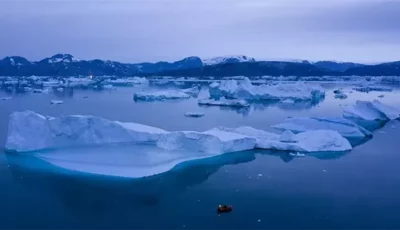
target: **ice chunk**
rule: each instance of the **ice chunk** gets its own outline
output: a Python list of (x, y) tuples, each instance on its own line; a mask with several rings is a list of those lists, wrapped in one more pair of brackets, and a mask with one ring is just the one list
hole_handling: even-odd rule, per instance
[(284, 123), (272, 126), (273, 127), (282, 130), (289, 130), (295, 133), (299, 133), (311, 130), (334, 130), (338, 132), (343, 136), (347, 138), (362, 138), (372, 136), (372, 133), (360, 126), (353, 122), (343, 118), (335, 118), (313, 117), (306, 117), (304, 118), (293, 118), (287, 119)]
[(158, 140), (160, 134), (167, 132), (158, 128), (132, 123), (125, 123), (107, 120), (99, 117), (74, 115), (55, 118), (45, 117), (31, 111), (24, 112), (14, 112), (10, 117), (8, 131), (8, 135), (5, 148), (10, 151), (24, 152), (38, 150), (42, 149), (57, 148), (76, 146), (97, 145), (114, 143), (133, 142), (154, 142)]
[[(342, 137), (337, 131), (329, 130), (315, 130), (307, 131), (294, 135), (286, 134), (280, 135), (260, 130), (244, 126), (246, 127), (241, 127), (232, 129), (219, 127), (219, 129), (229, 132), (233, 132), (252, 137), (256, 138), (257, 141), (256, 148), (264, 149), (288, 151), (309, 152), (316, 152), (339, 151), (347, 151), (352, 149), (352, 148), (348, 140)], [(288, 135), (290, 135), (290, 142), (283, 142), (282, 140), (286, 141)]]
[(197, 97), (200, 91), (199, 87), (196, 86), (196, 87), (189, 88), (185, 89), (181, 89), (180, 91), (185, 93), (191, 96), (196, 97)]
[(289, 130), (285, 130), (280, 137), (279, 141), (280, 140), (282, 142), (286, 142), (291, 143), (296, 142), (295, 138), (295, 134), (294, 134)]
[(43, 89), (35, 89), (34, 88), (33, 93), (50, 93), (51, 91), (51, 89), (50, 88), (47, 88)]
[(63, 104), (63, 101), (61, 100), (51, 100), (50, 103), (53, 104)]
[(222, 106), (239, 107), (248, 107), (250, 106), (246, 101), (242, 100), (228, 100), (224, 98), (219, 99), (221, 100), (207, 99), (202, 99), (198, 101), (199, 106), (200, 105), (217, 106)]
[(203, 112), (188, 112), (184, 114), (186, 117), (194, 117), (198, 118), (196, 117), (201, 117), (205, 115)]
[(354, 87), (353, 89), (357, 91), (364, 92), (376, 91), (383, 92), (391, 92), (392, 90), (393, 89), (383, 87), (375, 86), (364, 86), (360, 87)]
[(334, 90), (335, 98), (342, 99), (346, 99), (348, 96), (341, 90), (343, 89), (337, 89), (339, 90)]
[(325, 92), (323, 88), (319, 86), (314, 86), (306, 84), (302, 82), (291, 84), (263, 85), (256, 86), (251, 84), (250, 80), (247, 78), (243, 78), (243, 80), (227, 80), (220, 83), (214, 83), (209, 86), (210, 97), (217, 99), (221, 97), (225, 97), (231, 99), (243, 99), (249, 101), (263, 101), (261, 100), (271, 101), (272, 100), (283, 101), (287, 99), (296, 100), (319, 100), (325, 96)]
[(134, 93), (134, 100), (153, 101), (167, 100), (180, 99), (185, 99), (190, 98), (190, 95), (187, 94), (183, 92), (176, 90), (162, 90), (164, 91), (148, 92), (138, 92)]
[(371, 102), (365, 101), (356, 101), (356, 105), (349, 107), (344, 108), (344, 117), (355, 119), (364, 120), (370, 121), (379, 120), (385, 121), (399, 118), (400, 114), (400, 110), (390, 106), (384, 104), (377, 100)]
[(2, 97), (1, 100), (11, 100), (13, 98), (11, 97)]

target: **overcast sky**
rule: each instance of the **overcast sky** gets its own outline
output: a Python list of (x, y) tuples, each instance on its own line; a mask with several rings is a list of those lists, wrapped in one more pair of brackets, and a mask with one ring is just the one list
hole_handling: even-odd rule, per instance
[(31, 60), (38, 60), (57, 53), (69, 53), (81, 59), (92, 59), (96, 58), (128, 62), (157, 61), (162, 60), (173, 61), (189, 56), (199, 56), (203, 58), (216, 56), (244, 54), (260, 60), (284, 60), (297, 59), (355, 61), (367, 63), (400, 60), (400, 0), (129, 0), (0, 0), (0, 57), (15, 55), (24, 56)]

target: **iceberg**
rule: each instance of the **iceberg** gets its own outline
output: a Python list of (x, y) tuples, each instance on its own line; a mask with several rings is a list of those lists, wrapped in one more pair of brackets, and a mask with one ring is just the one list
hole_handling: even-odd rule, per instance
[(59, 100), (51, 100), (50, 103), (53, 104), (63, 104), (63, 101)]
[(303, 82), (292, 83), (288, 84), (266, 85), (261, 85), (257, 86), (252, 84), (249, 79), (245, 77), (241, 80), (226, 80), (219, 83), (213, 82), (209, 87), (209, 93), (212, 98), (217, 99), (221, 97), (225, 97), (229, 99), (243, 99), (249, 101), (283, 101), (289, 99), (296, 101), (319, 100), (325, 96), (325, 90), (320, 86), (314, 86), (306, 84)]
[(362, 120), (373, 121), (378, 121), (376, 120), (384, 121), (391, 120), (399, 118), (400, 114), (400, 110), (390, 106), (384, 104), (377, 100), (373, 100), (372, 102), (366, 101), (356, 101), (356, 105), (344, 108), (343, 116), (350, 119)]
[(176, 90), (162, 90), (164, 91), (148, 92), (138, 92), (134, 93), (134, 100), (151, 101), (174, 100), (175, 99), (185, 99), (190, 98), (190, 95), (187, 94), (183, 92)]
[(13, 98), (11, 97), (2, 97), (0, 100), (11, 100)]
[(114, 86), (124, 86), (141, 85), (145, 85), (149, 84), (149, 81), (144, 77), (134, 77), (132, 78), (127, 78), (121, 79), (121, 78), (113, 80), (106, 80), (105, 83), (110, 84)]
[[(296, 135), (287, 133), (280, 135), (249, 127), (229, 128), (220, 127), (202, 132), (186, 131), (169, 132), (158, 128), (135, 123), (129, 123), (107, 120), (99, 117), (76, 115), (57, 117), (46, 117), (31, 111), (15, 112), (10, 116), (8, 134), (5, 148), (9, 151), (25, 152), (48, 149), (55, 149), (86, 146), (102, 146), (110, 144), (119, 144), (126, 143), (130, 144), (143, 143), (154, 144), (159, 147), (168, 150), (186, 150), (192, 152), (203, 152), (211, 154), (220, 154), (230, 152), (248, 150), (256, 148), (301, 151), (341, 151), (348, 148), (344, 143), (339, 147), (342, 140), (337, 132), (329, 130), (321, 131), (308, 131)], [(285, 141), (290, 138), (290, 142)], [(332, 141), (327, 143), (328, 139)]]
[(388, 88), (376, 86), (364, 86), (360, 87), (355, 87), (352, 89), (360, 92), (367, 92), (367, 93), (372, 91), (385, 92), (390, 92), (393, 90), (390, 88)]
[(50, 88), (47, 88), (43, 89), (35, 89), (34, 88), (33, 93), (50, 93), (51, 91), (51, 89)]
[(196, 97), (197, 97), (200, 92), (199, 86), (198, 88), (197, 86), (195, 87), (185, 89), (181, 89), (180, 91), (185, 93), (191, 96)]
[(188, 112), (184, 114), (186, 117), (194, 117), (199, 118), (197, 117), (202, 117), (206, 114), (202, 112)]
[(289, 130), (295, 133), (300, 133), (311, 130), (332, 130), (336, 131), (346, 138), (360, 138), (371, 137), (373, 134), (364, 128), (349, 120), (340, 117), (336, 118), (314, 117), (306, 117), (302, 118), (289, 118), (283, 123), (275, 125), (271, 127), (281, 130)]
[(250, 106), (246, 101), (242, 100), (228, 100), (224, 98), (219, 99), (221, 100), (207, 99), (200, 99), (198, 102), (199, 105), (216, 106), (221, 106), (238, 107), (248, 107)]
[(346, 99), (348, 96), (340, 89), (336, 90), (334, 90), (335, 98), (342, 99)]

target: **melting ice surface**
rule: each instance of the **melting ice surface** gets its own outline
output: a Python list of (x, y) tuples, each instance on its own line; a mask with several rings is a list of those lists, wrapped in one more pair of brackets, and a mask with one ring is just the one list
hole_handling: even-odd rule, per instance
[(182, 162), (204, 158), (209, 156), (202, 154), (179, 150), (167, 150), (153, 145), (139, 144), (118, 144), (114, 145), (96, 146), (93, 147), (69, 148), (40, 152), (33, 154), (42, 160), (54, 166), (73, 171), (94, 174), (122, 177), (137, 178), (150, 176), (162, 173), (170, 170)]

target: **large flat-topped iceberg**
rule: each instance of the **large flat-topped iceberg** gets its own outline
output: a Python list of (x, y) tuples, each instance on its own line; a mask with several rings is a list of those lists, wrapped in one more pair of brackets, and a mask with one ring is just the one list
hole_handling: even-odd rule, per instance
[[(112, 144), (124, 144), (148, 143), (167, 150), (185, 150), (189, 152), (200, 152), (212, 155), (253, 149), (257, 147), (267, 149), (291, 150), (311, 152), (316, 151), (346, 151), (348, 147), (339, 134), (333, 131), (306, 132), (298, 135), (289, 135), (289, 142), (286, 134), (280, 135), (248, 127), (240, 127), (235, 129), (223, 128), (217, 128), (202, 132), (186, 131), (169, 132), (158, 128), (135, 123), (127, 123), (107, 120), (99, 117), (75, 115), (58, 117), (46, 117), (31, 111), (13, 113), (10, 117), (8, 135), (5, 148), (10, 151), (23, 152), (47, 149), (58, 149), (75, 147), (98, 146), (106, 146)], [(331, 138), (321, 138), (325, 135)]]
[(373, 121), (377, 120), (384, 121), (396, 119), (400, 117), (400, 110), (390, 106), (384, 104), (377, 100), (371, 102), (367, 101), (356, 101), (356, 105), (344, 108), (343, 116), (347, 118), (362, 120)]
[(232, 132), (247, 136), (256, 138), (256, 148), (262, 149), (303, 152), (316, 152), (339, 151), (347, 151), (352, 149), (352, 147), (348, 140), (341, 136), (337, 131), (329, 130), (312, 130), (303, 132), (298, 134), (294, 134), (289, 131), (286, 131), (280, 135), (252, 128), (253, 127), (242, 126), (244, 127), (233, 128), (235, 129), (218, 127), (220, 129), (228, 132)]
[(306, 117), (302, 118), (292, 118), (288, 119), (283, 123), (277, 125), (271, 126), (281, 130), (289, 130), (295, 133), (299, 133), (312, 130), (333, 130), (339, 132), (343, 137), (350, 138), (362, 138), (372, 136), (372, 133), (360, 126), (353, 122), (343, 118), (338, 117), (338, 118), (313, 117), (312, 117)]
[(325, 96), (325, 90), (320, 86), (315, 86), (303, 83), (303, 82), (283, 84), (271, 85), (261, 85), (257, 86), (252, 84), (248, 78), (244, 78), (241, 80), (227, 80), (220, 83), (212, 83), (209, 87), (209, 93), (212, 98), (216, 98), (225, 97), (231, 99), (242, 99), (250, 101), (283, 101), (289, 99), (297, 101), (314, 100), (319, 100)]
[(163, 91), (149, 92), (140, 92), (134, 93), (134, 100), (151, 101), (174, 100), (175, 99), (186, 99), (191, 97), (190, 95), (184, 92), (177, 90), (161, 90)]

